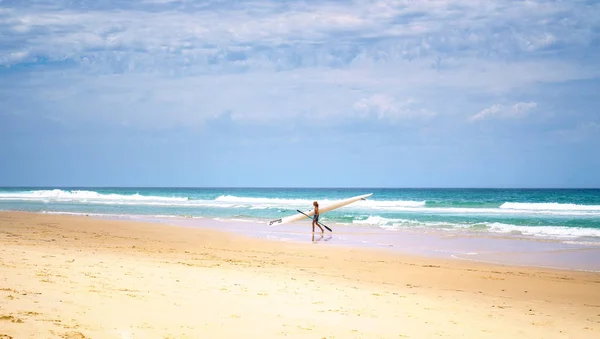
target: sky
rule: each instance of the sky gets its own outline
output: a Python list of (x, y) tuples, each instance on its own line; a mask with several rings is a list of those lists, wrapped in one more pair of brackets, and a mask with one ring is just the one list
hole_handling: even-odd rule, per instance
[(600, 187), (600, 1), (498, 0), (308, 1), (64, 0), (0, 1), (0, 186), (151, 186), (204, 187), (208, 186), (299, 187)]

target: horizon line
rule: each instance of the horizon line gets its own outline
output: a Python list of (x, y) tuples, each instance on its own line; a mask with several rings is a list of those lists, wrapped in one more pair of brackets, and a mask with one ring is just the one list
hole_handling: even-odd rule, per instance
[(69, 189), (86, 188), (116, 189), (125, 188), (154, 189), (165, 188), (182, 189), (542, 189), (553, 190), (582, 189), (595, 190), (600, 189), (600, 187), (553, 187), (549, 186), (543, 187), (519, 187), (515, 186), (495, 187), (491, 186), (487, 187), (481, 186), (121, 186), (109, 185), (105, 186), (85, 185), (80, 186), (76, 185), (42, 185), (38, 186), (20, 185), (8, 186), (0, 186), (0, 189), (8, 188), (12, 189), (19, 188), (24, 188), (28, 189), (35, 188)]

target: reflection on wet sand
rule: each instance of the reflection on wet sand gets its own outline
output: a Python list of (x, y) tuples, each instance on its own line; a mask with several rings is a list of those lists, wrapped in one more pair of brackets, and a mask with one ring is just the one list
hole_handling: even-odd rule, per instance
[(312, 242), (315, 243), (321, 241), (328, 241), (333, 238), (331, 237), (333, 236), (329, 235), (325, 236), (323, 233), (319, 234), (316, 237), (314, 232), (313, 234), (312, 232)]

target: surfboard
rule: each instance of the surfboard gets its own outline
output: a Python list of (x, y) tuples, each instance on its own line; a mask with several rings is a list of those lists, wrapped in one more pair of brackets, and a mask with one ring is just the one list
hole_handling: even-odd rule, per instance
[[(342, 200), (336, 202), (319, 208), (321, 214), (350, 204), (360, 200), (364, 200), (368, 197), (372, 195), (372, 193), (357, 196)], [(298, 213), (294, 215), (269, 221), (269, 226), (278, 225), (298, 221), (304, 218), (311, 217), (314, 215), (314, 209), (306, 212)]]

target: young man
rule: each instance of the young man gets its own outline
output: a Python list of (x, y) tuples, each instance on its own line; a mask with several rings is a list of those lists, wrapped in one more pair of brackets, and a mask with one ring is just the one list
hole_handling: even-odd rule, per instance
[(318, 202), (316, 201), (313, 202), (314, 210), (314, 215), (312, 223), (312, 231), (314, 234), (315, 228), (315, 223), (321, 230), (323, 234), (324, 232), (324, 230), (318, 222), (319, 214), (319, 209)]

